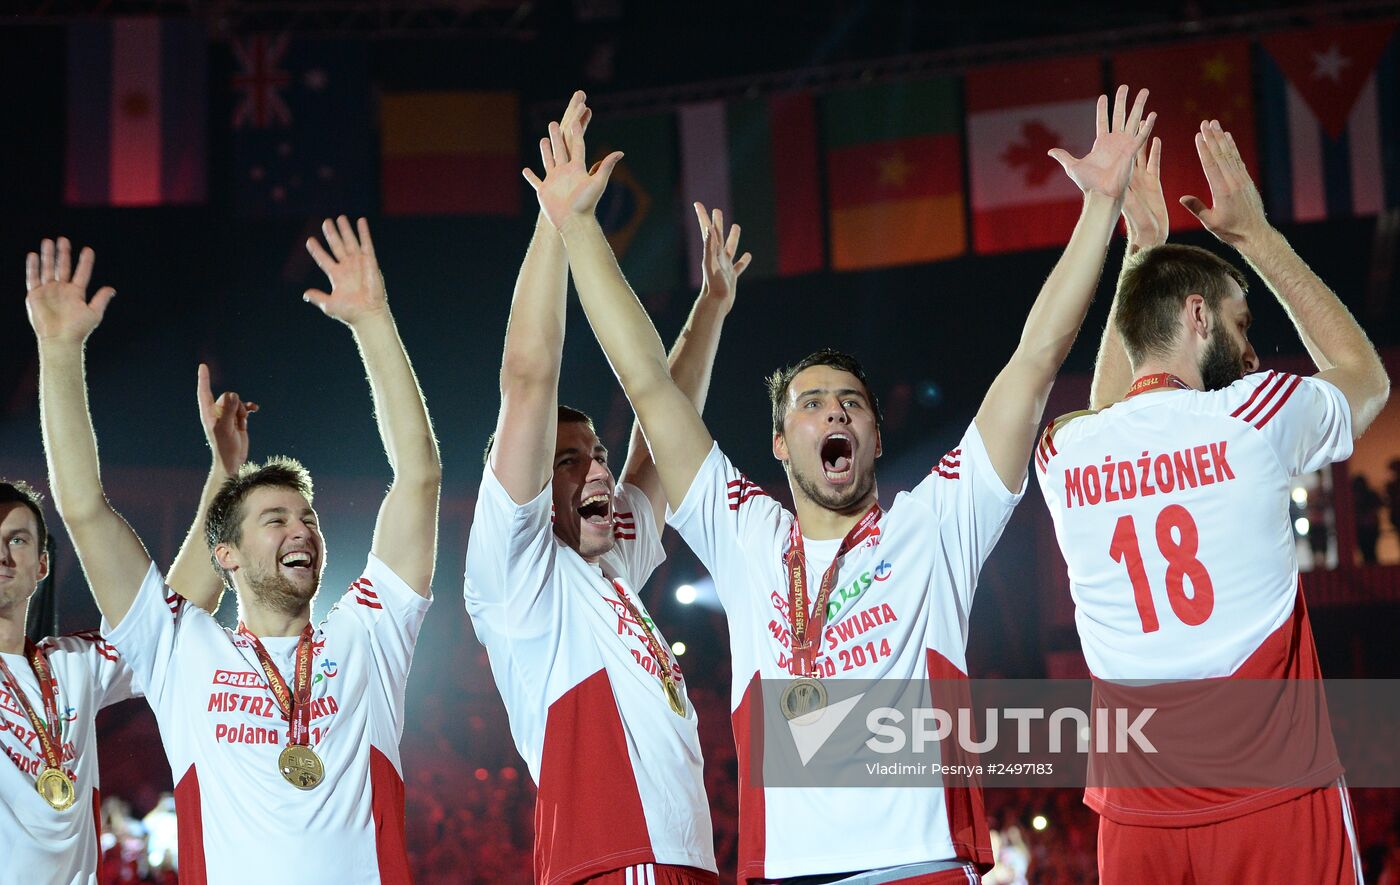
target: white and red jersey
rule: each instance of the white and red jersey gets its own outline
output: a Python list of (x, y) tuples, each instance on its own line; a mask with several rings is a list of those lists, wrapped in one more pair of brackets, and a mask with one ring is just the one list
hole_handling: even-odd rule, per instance
[[(1319, 679), (1320, 673), (1301, 592), (1290, 508), (1291, 479), (1348, 457), (1352, 450), (1352, 416), (1342, 392), (1324, 380), (1269, 371), (1253, 374), (1219, 391), (1170, 389), (1133, 396), (1102, 411), (1062, 419), (1045, 432), (1035, 452), (1036, 470), (1068, 568), (1079, 636), (1091, 674), (1101, 680), (1191, 680), (1225, 677), (1260, 679)], [(1090, 789), (1085, 801), (1121, 824), (1205, 823), (1266, 806), (1270, 797), (1256, 791), (1247, 803), (1208, 791), (1162, 791), (1153, 799), (1120, 806), (1098, 789)]]
[[(45, 767), (42, 746), (22, 705), (0, 679), (0, 748), (8, 758), (0, 759), (0, 873), (2, 885), (84, 885), (95, 884), (99, 860), (100, 806), (95, 717), (99, 709), (137, 695), (131, 689), (131, 672), (112, 646), (94, 632), (44, 639), (38, 645), (47, 660), (57, 691), (58, 728), (64, 772), (72, 778), (77, 791), (75, 804), (62, 812), (54, 809), (36, 792), (36, 779)], [(45, 708), (38, 681), (25, 654), (2, 654), (5, 662), (32, 707), (43, 718)]]
[[(617, 594), (622, 591), (645, 620), (650, 619), (637, 591), (665, 556), (649, 502), (639, 488), (620, 484), (615, 497), (615, 546), (592, 565), (554, 536), (550, 487), (524, 506), (515, 504), (488, 466), (479, 489), (466, 560), (464, 599), (478, 637), (486, 647), (495, 681), (506, 706), (513, 738), (538, 787), (535, 821), (535, 878), (541, 883), (571, 883), (620, 868), (649, 863), (690, 866), (715, 872), (712, 832), (695, 711), (685, 692), (683, 674), (659, 628), (652, 627), (667, 660), (655, 660), (643, 629)], [(686, 701), (684, 717), (671, 710), (657, 668), (668, 667)]]
[[(365, 569), (313, 633), (310, 744), (324, 764), (324, 781), (310, 790), (300, 790), (282, 778), (277, 758), (288, 742), (289, 727), (272, 694), (251, 642), (170, 590), (152, 565), (128, 614), (106, 637), (121, 651), (154, 711), (175, 782), (180, 880), (184, 883), (286, 882), (301, 885), (410, 882), (404, 839), (404, 797), (399, 747), (404, 717), (404, 693), (418, 631), (431, 600), (419, 595), (372, 553)], [(294, 678), (294, 658), (299, 636), (260, 638), (272, 660), (288, 683)]]
[[(731, 711), (738, 756), (740, 795), (739, 880), (774, 878), (868, 870), (916, 863), (958, 859), (991, 868), (992, 858), (979, 789), (944, 790), (937, 777), (921, 787), (769, 788), (753, 785), (750, 772), (763, 736), (751, 734), (753, 706), (762, 702), (761, 680), (789, 680), (788, 578), (783, 564), (794, 516), (742, 475), (715, 445), (670, 520), (711, 574), (728, 617), (732, 657)], [(966, 678), (965, 649), (970, 609), (981, 566), (999, 538), (1020, 495), (1007, 490), (992, 465), (977, 427), (969, 426), (958, 448), (948, 453), (913, 491), (900, 493), (865, 538), (846, 553), (839, 565), (815, 669), (821, 679), (945, 680)], [(812, 590), (840, 547), (839, 541), (803, 541)]]

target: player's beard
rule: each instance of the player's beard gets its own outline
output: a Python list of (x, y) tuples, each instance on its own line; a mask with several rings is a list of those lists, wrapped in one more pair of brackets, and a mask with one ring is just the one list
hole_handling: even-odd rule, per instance
[(320, 575), (316, 574), (314, 580), (308, 590), (304, 590), (278, 573), (265, 573), (249, 577), (249, 587), (255, 602), (262, 608), (279, 613), (291, 615), (299, 614), (315, 596), (319, 588)]
[(1244, 374), (1242, 354), (1225, 333), (1223, 325), (1217, 324), (1212, 331), (1209, 343), (1201, 358), (1199, 366), (1204, 389), (1208, 391), (1224, 389), (1242, 378)]
[(580, 531), (578, 547), (579, 555), (590, 561), (604, 555), (612, 550), (616, 544), (616, 535), (610, 530), (605, 538), (590, 539)]
[(821, 485), (789, 462), (789, 470), (794, 483), (807, 498), (827, 510), (844, 514), (859, 508), (866, 501), (873, 491), (875, 484), (874, 470), (860, 472), (851, 486), (839, 492)]

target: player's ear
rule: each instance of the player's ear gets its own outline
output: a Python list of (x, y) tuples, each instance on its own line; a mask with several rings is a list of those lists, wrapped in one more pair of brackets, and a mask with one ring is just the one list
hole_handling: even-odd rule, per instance
[(1183, 307), (1183, 314), (1186, 327), (1189, 332), (1203, 339), (1209, 337), (1210, 321), (1210, 311), (1203, 296), (1198, 293), (1191, 293), (1186, 297)]
[(48, 577), (50, 565), (49, 555), (46, 549), (39, 557), (38, 562), (37, 581), (43, 581)]
[(232, 545), (225, 543), (220, 543), (215, 546), (213, 553), (215, 560), (221, 568), (228, 572), (235, 572), (240, 566), (238, 561), (237, 554)]
[(773, 457), (786, 465), (789, 458), (788, 448), (785, 437), (781, 432), (775, 432), (773, 437), (772, 448)]
[(877, 459), (881, 457), (882, 453), (882, 435), (880, 430), (877, 425), (875, 440), (875, 456)]

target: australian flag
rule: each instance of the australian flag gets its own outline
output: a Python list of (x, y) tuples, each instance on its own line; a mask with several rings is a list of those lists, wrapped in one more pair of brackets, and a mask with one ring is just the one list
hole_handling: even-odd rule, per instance
[(230, 78), (235, 202), (239, 214), (250, 217), (361, 214), (371, 211), (375, 190), (372, 129), (365, 123), (372, 118), (367, 45), (362, 41), (301, 38), (285, 34), (243, 36), (233, 41), (233, 72)]

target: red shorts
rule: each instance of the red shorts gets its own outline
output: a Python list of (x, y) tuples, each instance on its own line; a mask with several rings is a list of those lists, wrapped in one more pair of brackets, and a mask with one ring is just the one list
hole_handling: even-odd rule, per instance
[(706, 870), (684, 866), (659, 864), (640, 864), (611, 871), (583, 880), (588, 885), (718, 885), (719, 879), (717, 874)]
[(1201, 885), (1224, 882), (1304, 882), (1317, 885), (1356, 885), (1361, 882), (1360, 856), (1355, 837), (1352, 807), (1343, 782), (1293, 800), (1225, 821), (1193, 827), (1157, 827), (1122, 825), (1100, 817), (1098, 860), (1101, 885)]

